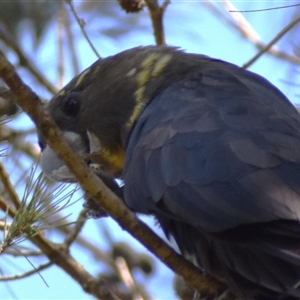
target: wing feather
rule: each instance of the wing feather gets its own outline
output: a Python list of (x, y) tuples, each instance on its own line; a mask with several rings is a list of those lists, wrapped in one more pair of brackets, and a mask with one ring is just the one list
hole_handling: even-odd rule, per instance
[(125, 189), (125, 199), (129, 206), (137, 211), (145, 213), (160, 211), (159, 204), (163, 203), (164, 213), (208, 231), (218, 232), (244, 224), (270, 221), (282, 218), (300, 220), (300, 180), (296, 182), (286, 166), (292, 164), (292, 171), (300, 175), (300, 123), (298, 113), (283, 95), (269, 83), (257, 75), (236, 68), (235, 72), (206, 69), (200, 71), (169, 87), (149, 103), (139, 118), (130, 136), (124, 173)]

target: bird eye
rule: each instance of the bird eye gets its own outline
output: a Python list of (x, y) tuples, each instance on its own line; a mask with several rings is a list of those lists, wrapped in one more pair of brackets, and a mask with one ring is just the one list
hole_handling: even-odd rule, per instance
[(73, 93), (75, 92), (68, 94), (63, 100), (61, 104), (61, 111), (67, 115), (72, 116), (76, 115), (79, 111), (81, 102), (80, 99), (80, 94), (78, 93)]

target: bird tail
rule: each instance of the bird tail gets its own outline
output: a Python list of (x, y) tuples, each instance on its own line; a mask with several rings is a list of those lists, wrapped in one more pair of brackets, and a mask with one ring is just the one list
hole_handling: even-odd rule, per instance
[(244, 225), (239, 227), (218, 233), (208, 233), (194, 227), (189, 224), (183, 223), (177, 220), (169, 221), (167, 225), (161, 222), (163, 228), (168, 229), (166, 233), (173, 235), (182, 253), (189, 259), (193, 258), (197, 260), (198, 266), (206, 272), (223, 281), (225, 281), (235, 294), (240, 295), (248, 300), (293, 300), (300, 299), (300, 222), (294, 221), (275, 221), (264, 223)]
[(224, 272), (242, 293), (246, 293), (247, 299), (266, 300), (282, 299), (287, 300), (300, 299), (300, 223), (297, 221), (283, 221), (246, 225), (230, 230), (222, 235), (218, 234), (219, 238), (215, 239), (216, 258), (222, 263)]

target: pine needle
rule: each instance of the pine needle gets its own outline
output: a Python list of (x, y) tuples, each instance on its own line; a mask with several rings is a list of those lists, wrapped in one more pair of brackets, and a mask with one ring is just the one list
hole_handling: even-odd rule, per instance
[(55, 215), (75, 202), (70, 200), (73, 198), (74, 193), (78, 190), (78, 186), (70, 191), (68, 191), (70, 184), (60, 184), (53, 190), (50, 188), (44, 175), (41, 172), (36, 178), (37, 164), (32, 169), (30, 174), (27, 179), (25, 189), (20, 207), (10, 225), (7, 222), (7, 218), (4, 219), (5, 224), (4, 237), (0, 249), (0, 254), (8, 247), (20, 243), (25, 240), (36, 235), (44, 230), (60, 226), (65, 226), (72, 223), (65, 224), (63, 222), (70, 214), (58, 220), (56, 219), (52, 222), (50, 221), (51, 217)]

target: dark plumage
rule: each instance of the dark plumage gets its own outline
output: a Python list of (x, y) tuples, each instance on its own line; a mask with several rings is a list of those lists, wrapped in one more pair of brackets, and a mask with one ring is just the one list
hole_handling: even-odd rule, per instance
[[(283, 94), (264, 78), (231, 64), (201, 55), (187, 54), (170, 47), (146, 47), (132, 49), (111, 57), (98, 61), (82, 74), (74, 78), (50, 103), (48, 107), (56, 122), (65, 133), (70, 145), (88, 161), (100, 164), (102, 171), (124, 179), (124, 200), (130, 209), (136, 212), (154, 215), (167, 235), (173, 235), (183, 255), (196, 258), (198, 265), (207, 272), (226, 282), (235, 293), (249, 299), (300, 299), (300, 221), (300, 118), (298, 112)], [(42, 165), (46, 173), (57, 180), (74, 180), (60, 162), (54, 163), (52, 150), (43, 144), (44, 151)]]

